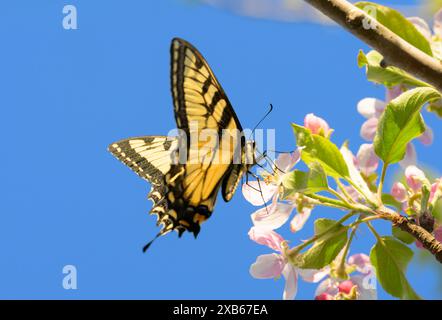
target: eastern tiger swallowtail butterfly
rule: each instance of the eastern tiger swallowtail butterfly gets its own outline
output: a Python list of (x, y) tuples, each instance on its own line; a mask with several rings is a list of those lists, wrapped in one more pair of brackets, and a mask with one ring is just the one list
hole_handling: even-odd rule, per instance
[[(256, 163), (255, 154), (255, 143), (244, 138), (241, 125), (224, 91), (206, 61), (196, 48), (184, 40), (175, 37), (171, 44), (171, 84), (176, 124), (183, 134), (176, 137), (160, 136), (148, 136), (131, 138), (112, 143), (109, 147), (109, 151), (141, 177), (150, 182), (152, 187), (148, 196), (153, 202), (151, 213), (157, 215), (157, 225), (164, 225), (156, 238), (173, 230), (177, 231), (180, 237), (186, 230), (197, 236), (200, 230), (201, 223), (208, 219), (213, 212), (219, 188), (226, 203), (230, 201), (242, 177)], [(219, 138), (208, 147), (198, 142), (195, 147), (201, 161), (192, 161), (192, 142), (189, 137), (196, 133), (200, 133), (207, 129), (212, 129), (219, 133)], [(225, 161), (212, 161), (222, 154)], [(235, 155), (239, 155), (239, 161), (234, 161)], [(179, 146), (186, 145), (184, 150)], [(240, 136), (232, 132), (240, 132)], [(231, 144), (223, 144), (228, 140)], [(144, 249), (149, 248), (150, 242)], [(192, 124), (197, 125), (195, 130)]]

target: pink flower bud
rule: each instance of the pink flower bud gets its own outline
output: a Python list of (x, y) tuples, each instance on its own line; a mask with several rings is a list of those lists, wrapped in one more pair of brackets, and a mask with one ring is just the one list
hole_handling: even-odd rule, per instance
[(406, 180), (409, 187), (415, 191), (415, 192), (420, 190), (422, 186), (423, 182), (427, 181), (424, 172), (415, 166), (411, 165), (406, 168), (405, 173)]
[(333, 296), (325, 292), (320, 294), (315, 297), (315, 300), (333, 300)]
[(310, 130), (313, 134), (322, 134), (325, 136), (329, 136), (332, 130), (330, 128), (327, 122), (323, 119), (314, 115), (315, 114), (311, 113), (305, 116), (304, 122), (304, 126)]
[(397, 182), (393, 184), (391, 191), (391, 195), (398, 201), (402, 203), (402, 202), (406, 201), (407, 197), (407, 190), (405, 186), (401, 183), (399, 182)]
[(338, 287), (339, 291), (339, 292), (347, 294), (349, 294), (351, 290), (354, 286), (353, 282), (351, 280), (348, 280), (341, 282)]

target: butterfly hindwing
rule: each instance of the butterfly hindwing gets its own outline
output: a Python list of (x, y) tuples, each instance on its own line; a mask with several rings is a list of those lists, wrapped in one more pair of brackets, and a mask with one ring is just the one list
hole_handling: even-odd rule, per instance
[(177, 150), (178, 145), (178, 141), (176, 137), (156, 136), (145, 136), (121, 140), (110, 145), (108, 148), (111, 153), (130, 168), (142, 178), (156, 184), (164, 184), (164, 174), (170, 170), (172, 153)]

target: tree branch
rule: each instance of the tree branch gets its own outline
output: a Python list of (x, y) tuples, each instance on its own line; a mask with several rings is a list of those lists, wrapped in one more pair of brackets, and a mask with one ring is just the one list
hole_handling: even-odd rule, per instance
[(442, 244), (436, 240), (434, 236), (430, 233), (420, 226), (410, 221), (404, 217), (396, 213), (393, 215), (391, 215), (391, 220), (395, 226), (399, 227), (401, 230), (413, 235), (416, 239), (420, 241), (425, 248), (432, 253), (439, 262), (442, 263)]
[(339, 24), (361, 40), (381, 53), (388, 64), (394, 66), (398, 67), (421, 79), (435, 87), (438, 91), (442, 92), (442, 62), (429, 56), (404, 40), (400, 37), (378, 22), (375, 28), (364, 28), (364, 21), (372, 21), (372, 18), (366, 13), (345, 0), (303, 0), (305, 1)]

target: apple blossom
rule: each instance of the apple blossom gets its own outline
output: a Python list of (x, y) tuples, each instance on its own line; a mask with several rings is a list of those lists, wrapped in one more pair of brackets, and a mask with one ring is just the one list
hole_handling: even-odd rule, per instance
[[(340, 279), (334, 275), (333, 269), (328, 267), (320, 270), (299, 270), (300, 276), (306, 281), (317, 282), (321, 281), (315, 293), (315, 299), (320, 300), (330, 300), (341, 299), (352, 292), (353, 287), (355, 287), (355, 297), (349, 296), (346, 298), (355, 298), (361, 300), (372, 300), (377, 298), (376, 290), (371, 283), (367, 283), (367, 280), (374, 277), (374, 269), (370, 262), (370, 258), (364, 254), (357, 254), (348, 258), (347, 262), (345, 266), (349, 273), (356, 271), (355, 275), (350, 275), (349, 279)], [(339, 254), (335, 261), (337, 261), (343, 256)], [(326, 277), (326, 280), (320, 281)]]
[(312, 113), (305, 115), (304, 122), (304, 126), (308, 129), (314, 134), (318, 134), (322, 135), (326, 137), (329, 137), (333, 130), (329, 127), (328, 123), (322, 118), (316, 116)]
[[(377, 131), (377, 127), (381, 116), (384, 111), (389, 100), (395, 97), (401, 93), (400, 87), (398, 87), (387, 93), (387, 102), (382, 101), (374, 98), (365, 98), (359, 101), (357, 108), (358, 112), (367, 119), (362, 125), (360, 131), (361, 137), (368, 141), (373, 141)], [(407, 146), (406, 153), (404, 159), (400, 163), (402, 167), (405, 167), (416, 163), (416, 153), (413, 145), (410, 142)], [(433, 140), (433, 133), (431, 128), (427, 127), (424, 133), (417, 138), (425, 145), (430, 145)]]
[(258, 256), (255, 262), (250, 267), (250, 274), (257, 279), (265, 279), (278, 278), (282, 275), (285, 279), (285, 286), (283, 294), (283, 300), (291, 300), (295, 298), (297, 292), (298, 274), (297, 270), (293, 265), (289, 263), (286, 257), (284, 257), (282, 247), (284, 240), (280, 235), (273, 231), (268, 229), (261, 229), (253, 226), (249, 232), (250, 239), (260, 244), (265, 245), (277, 252), (277, 253), (266, 254)]

